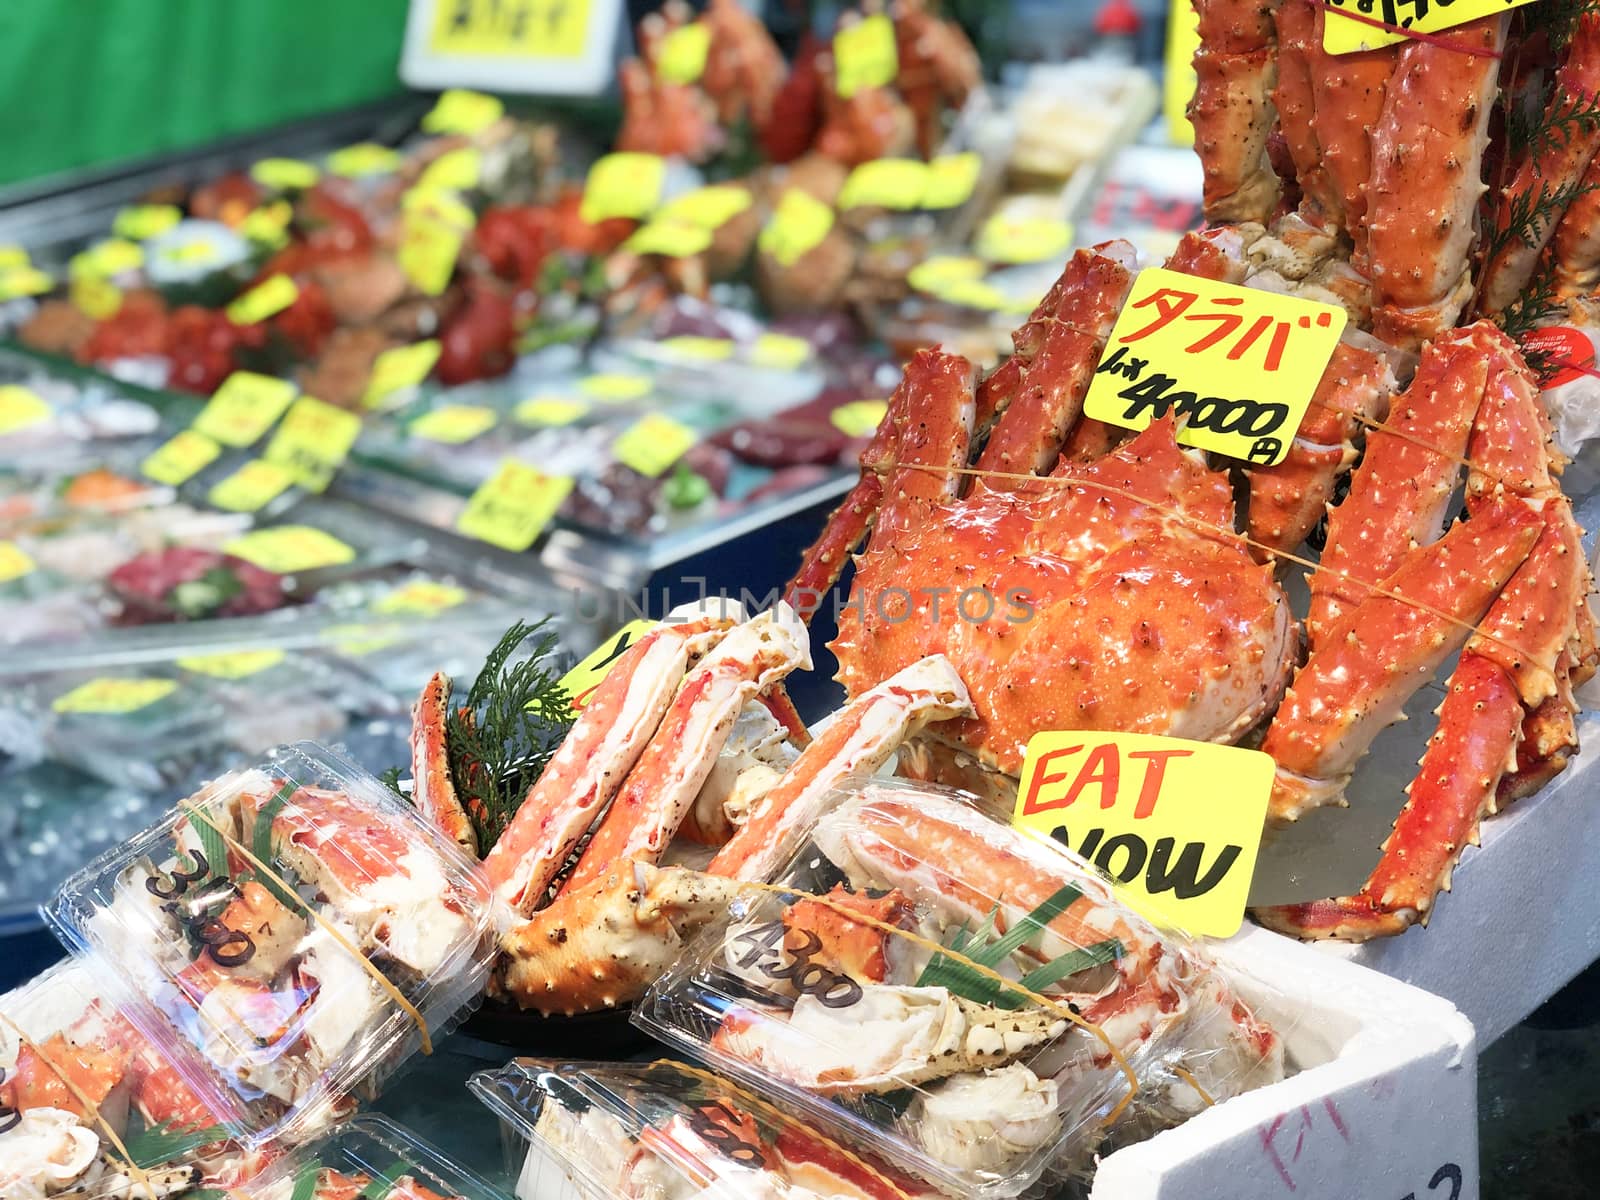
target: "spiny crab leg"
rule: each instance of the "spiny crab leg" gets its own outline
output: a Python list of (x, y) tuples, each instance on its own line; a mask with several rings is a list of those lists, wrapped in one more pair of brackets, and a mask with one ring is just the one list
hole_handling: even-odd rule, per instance
[(678, 867), (659, 868), (640, 861), (620, 861), (578, 889), (568, 889), (549, 906), (501, 936), (501, 954), (490, 992), (512, 994), (523, 1008), (533, 1008), (548, 1015), (578, 1013), (634, 1001), (680, 955), (685, 935), (725, 913), (739, 888), (734, 882)]
[(1404, 704), (1466, 638), (1537, 540), (1543, 523), (1540, 514), (1519, 500), (1457, 525), (1437, 543), (1414, 551), (1400, 568), (1330, 630), (1292, 683), (1260, 747), (1278, 763), (1268, 816), (1275, 821), (1294, 821), (1310, 808), (1340, 802), (1353, 769), (1379, 732), (1400, 717)]
[(1329, 181), (1339, 195), (1344, 225), (1352, 240), (1352, 263), (1364, 273), (1368, 257), (1367, 192), (1371, 173), (1373, 149), (1371, 131), (1377, 127), (1383, 111), (1387, 88), (1399, 53), (1398, 45), (1349, 54), (1328, 55), (1321, 49), (1327, 12), (1322, 4), (1314, 2), (1315, 26), (1307, 52), (1313, 97), (1313, 129)]
[[(1600, 122), (1579, 123), (1563, 136), (1549, 138), (1540, 153), (1523, 158), (1512, 181), (1494, 206), (1496, 230), (1503, 234), (1514, 210), (1537, 194), (1554, 195), (1570, 189), (1586, 172), (1600, 145)], [(1504, 249), (1486, 263), (1480, 285), (1479, 311), (1491, 315), (1503, 312), (1516, 301), (1531, 280), (1538, 258), (1555, 231), (1556, 221), (1552, 216), (1536, 215), (1530, 241), (1521, 236), (1511, 237)], [(1580, 15), (1564, 61), (1557, 71), (1550, 109), (1556, 114), (1588, 106), (1600, 89), (1600, 12), (1590, 10)]]
[(699, 616), (678, 612), (636, 641), (604, 677), (505, 831), (483, 862), (497, 897), (524, 916), (539, 906), (545, 891), (575, 845), (607, 805), (657, 729), (690, 662), (719, 641), (736, 622), (731, 616)]
[(582, 888), (625, 859), (658, 860), (710, 772), (741, 708), (760, 692), (796, 668), (809, 669), (811, 663), (807, 630), (793, 609), (783, 603), (736, 628), (688, 674), (650, 743), (646, 746), (563, 889), (563, 893)]
[(746, 880), (764, 879), (780, 866), (790, 849), (793, 830), (820, 816), (819, 803), (831, 790), (869, 777), (882, 767), (902, 741), (929, 722), (973, 715), (967, 689), (947, 659), (937, 655), (918, 661), (854, 699), (796, 761), (707, 868), (711, 873)]
[(1271, 94), (1276, 80), (1273, 0), (1196, 0), (1195, 8), (1199, 19), (1200, 48), (1193, 59), (1198, 81), (1189, 111), (1204, 169), (1204, 212), (1210, 222), (1267, 222), (1278, 206), (1282, 187), (1268, 154), (1268, 139), (1275, 120)]
[(420, 812), (475, 859), (478, 855), (477, 837), (473, 826), (456, 793), (446, 744), (445, 729), (451, 693), (451, 679), (440, 671), (429, 678), (413, 708), (411, 741), (412, 757), (413, 803)]
[(1554, 275), (1556, 295), (1567, 302), (1591, 295), (1600, 285), (1600, 154), (1596, 154), (1579, 183), (1579, 194), (1558, 221), (1546, 251), (1546, 256)]

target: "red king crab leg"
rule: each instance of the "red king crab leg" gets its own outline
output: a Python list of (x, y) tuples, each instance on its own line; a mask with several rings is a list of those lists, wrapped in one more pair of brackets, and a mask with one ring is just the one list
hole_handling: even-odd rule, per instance
[(483, 864), (497, 897), (523, 916), (533, 912), (575, 845), (602, 812), (655, 733), (690, 662), (703, 654), (734, 626), (734, 620), (724, 616), (691, 617), (680, 613), (682, 619), (663, 624), (645, 634), (618, 660), (593, 693), (561, 745)]
[(591, 883), (624, 859), (658, 860), (708, 776), (742, 706), (795, 668), (808, 669), (811, 664), (807, 631), (795, 611), (783, 603), (734, 629), (688, 674), (651, 741), (640, 756), (563, 889), (563, 894)]
[(1559, 220), (1546, 251), (1555, 279), (1556, 295), (1568, 301), (1591, 295), (1600, 285), (1600, 154), (1591, 160), (1580, 184), (1580, 193)]
[(763, 880), (779, 867), (790, 850), (794, 830), (819, 816), (818, 804), (830, 790), (872, 776), (888, 759), (903, 740), (929, 722), (973, 715), (966, 687), (944, 656), (932, 656), (913, 664), (852, 701), (796, 761), (707, 868), (709, 872), (742, 880)]
[(1338, 195), (1344, 224), (1352, 240), (1352, 264), (1365, 274), (1368, 268), (1367, 195), (1373, 160), (1372, 131), (1380, 124), (1386, 93), (1400, 49), (1395, 45), (1351, 54), (1329, 55), (1321, 50), (1326, 13), (1321, 3), (1312, 3), (1316, 22), (1307, 52), (1313, 99), (1312, 125), (1321, 156), (1321, 164)]
[(1272, 18), (1275, 0), (1195, 0), (1201, 45), (1193, 60), (1198, 82), (1189, 110), (1204, 171), (1203, 199), (1206, 218), (1211, 222), (1251, 222), (1266, 225), (1280, 202), (1281, 184), (1269, 158), (1268, 140), (1275, 121), (1271, 95), (1276, 80), (1275, 35)]
[(420, 812), (475, 859), (478, 855), (477, 837), (468, 815), (459, 801), (453, 781), (445, 737), (445, 728), (451, 689), (450, 677), (439, 671), (430, 678), (413, 708), (411, 741), (412, 755), (413, 802)]

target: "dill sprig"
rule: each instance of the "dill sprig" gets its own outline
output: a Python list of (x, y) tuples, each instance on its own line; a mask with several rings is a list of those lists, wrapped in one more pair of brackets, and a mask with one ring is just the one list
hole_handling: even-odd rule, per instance
[[(447, 752), (456, 793), (475, 828), (481, 852), (485, 854), (494, 845), (574, 722), (571, 702), (551, 661), (558, 647), (558, 634), (545, 630), (546, 621), (533, 624), (518, 621), (489, 653), (463, 703), (447, 712), (445, 728)], [(525, 656), (516, 657), (528, 640), (535, 639)]]
[[(1552, 51), (1560, 57), (1572, 40), (1581, 17), (1595, 6), (1595, 0), (1546, 0), (1538, 6), (1537, 18), (1539, 25), (1545, 28)], [(1523, 19), (1531, 24), (1534, 13), (1524, 12)]]

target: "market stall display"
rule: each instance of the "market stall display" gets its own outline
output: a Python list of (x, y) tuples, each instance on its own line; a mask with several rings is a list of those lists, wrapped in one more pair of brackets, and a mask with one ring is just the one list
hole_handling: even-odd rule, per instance
[(250, 1200), (346, 1200), (359, 1196), (380, 1196), (395, 1200), (505, 1200), (504, 1194), (482, 1179), (481, 1175), (452, 1160), (407, 1129), (377, 1116), (361, 1116), (282, 1157), (236, 1192)]

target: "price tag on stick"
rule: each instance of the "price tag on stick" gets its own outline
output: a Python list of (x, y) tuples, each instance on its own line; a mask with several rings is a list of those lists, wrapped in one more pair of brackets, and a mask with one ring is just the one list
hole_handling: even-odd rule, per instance
[(1085, 415), (1122, 428), (1141, 430), (1170, 412), (1179, 420), (1178, 442), (1266, 466), (1283, 461), (1346, 323), (1346, 313), (1339, 307), (1153, 268), (1141, 271), (1113, 329), (1085, 400)]
[(1152, 919), (1197, 934), (1230, 937), (1242, 924), (1275, 771), (1273, 758), (1260, 751), (1151, 735), (1098, 732), (1049, 731), (1035, 734), (1027, 747), (1013, 820), (1014, 825), (1065, 845), (1112, 877), (1125, 901)]

